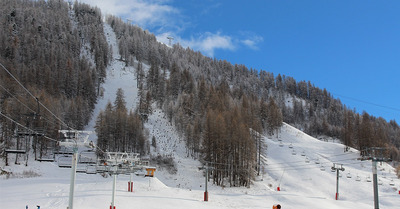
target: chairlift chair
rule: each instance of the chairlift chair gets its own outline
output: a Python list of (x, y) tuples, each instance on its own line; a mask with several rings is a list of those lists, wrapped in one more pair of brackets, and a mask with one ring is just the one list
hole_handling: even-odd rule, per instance
[(88, 142), (89, 135), (93, 132), (89, 131), (85, 131), (67, 130), (59, 130), (60, 135), (62, 138), (57, 144), (62, 147), (76, 147), (74, 146), (83, 147), (94, 148), (94, 146), (93, 142)]
[(346, 177), (348, 178), (352, 178), (352, 176), (350, 172), (349, 171)]
[(315, 162), (315, 164), (320, 164), (320, 162), (318, 158), (317, 158)]
[(134, 153), (118, 152), (107, 152), (106, 154), (107, 158), (106, 160), (108, 164), (113, 165), (120, 165), (124, 164), (127, 165), (133, 165), (137, 164), (140, 160), (139, 155), (138, 153)]

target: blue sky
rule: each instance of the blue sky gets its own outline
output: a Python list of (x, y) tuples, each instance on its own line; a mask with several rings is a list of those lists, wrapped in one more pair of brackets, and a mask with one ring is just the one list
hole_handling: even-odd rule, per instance
[(205, 55), (227, 60), (232, 63), (243, 64), (250, 68), (272, 72), (276, 75), (281, 74), (300, 80), (310, 81), (321, 89), (325, 88), (349, 107), (354, 108), (360, 113), (365, 110), (370, 114), (388, 120), (394, 119), (400, 123), (400, 1), (394, 0), (377, 1), (371, 0), (262, 0), (247, 1), (229, 0), (224, 1), (208, 0), (152, 0), (148, 1), (138, 0), (110, 0), (106, 1), (80, 0), (99, 7), (105, 13), (112, 14), (125, 19), (131, 19), (133, 23), (155, 34), (160, 42), (168, 43), (167, 36), (174, 36), (174, 42), (200, 51)]

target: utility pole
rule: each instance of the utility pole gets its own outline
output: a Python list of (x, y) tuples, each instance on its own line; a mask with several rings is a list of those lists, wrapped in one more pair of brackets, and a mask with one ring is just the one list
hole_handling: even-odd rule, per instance
[(114, 209), (116, 208), (115, 205), (115, 201), (116, 185), (116, 184), (117, 169), (118, 169), (115, 165), (115, 167), (113, 167), (113, 185), (112, 196), (112, 200), (111, 204), (110, 209)]
[(338, 164), (334, 163), (331, 169), (333, 170), (331, 171), (335, 171), (336, 169), (337, 177), (336, 192), (336, 194), (335, 199), (338, 200), (339, 198), (339, 171), (344, 171), (345, 169), (342, 164)]
[[(76, 173), (77, 167), (78, 149), (78, 145), (82, 146), (80, 145), (90, 146), (90, 142), (89, 145), (86, 141), (91, 131), (82, 131), (72, 130), (74, 131), (66, 130), (59, 130), (59, 133), (63, 133), (66, 138), (66, 141), (62, 141), (58, 142), (58, 145), (68, 147), (72, 146), (73, 148), (73, 152), (71, 168), (70, 193), (69, 191), (69, 204), (67, 208), (68, 209), (73, 209), (74, 188), (75, 184)], [(83, 142), (79, 141), (78, 141), (79, 133), (83, 133), (87, 134)]]
[(261, 136), (259, 132), (252, 129), (251, 130), (250, 129), (251, 133), (251, 134), (255, 141), (258, 152), (257, 161), (257, 176), (260, 176), (261, 166)]
[(172, 46), (172, 40), (174, 40), (174, 38), (172, 37), (167, 37), (167, 38), (169, 41), (169, 46), (173, 47)]
[(69, 205), (67, 209), (73, 209), (73, 205), (74, 189), (76, 173), (77, 162), (77, 158), (78, 148), (76, 144), (73, 149), (72, 163), (71, 172), (70, 189), (69, 196)]
[(279, 183), (277, 189), (277, 191), (280, 191), (282, 189), (280, 187), (281, 181), (285, 172), (285, 168), (280, 178)]
[[(37, 129), (39, 128), (40, 109), (40, 105), (38, 97), (35, 97), (37, 104), (37, 111), (35, 115), (34, 116), (35, 121), (34, 122), (34, 127), (35, 125), (34, 129)], [(35, 144), (34, 148), (35, 160), (37, 160), (37, 146), (36, 148), (38, 141), (38, 137), (40, 137), (36, 134), (35, 136), (36, 140), (34, 144)], [(44, 133), (44, 128), (43, 130), (43, 135)], [(32, 144), (33, 142), (33, 137), (32, 139)], [(37, 131), (39, 130), (35, 130)]]
[(361, 159), (362, 161), (367, 160), (371, 160), (372, 164), (373, 180), (374, 200), (374, 207), (375, 209), (379, 209), (379, 203), (378, 188), (377, 169), (377, 162), (389, 162), (392, 160), (389, 158), (385, 158), (385, 153), (387, 150), (386, 148), (374, 147), (373, 148), (369, 148), (365, 150), (365, 155)]
[(134, 187), (132, 179), (132, 173), (130, 173), (130, 181), (128, 183), (128, 192), (133, 192), (133, 187)]
[(258, 146), (259, 150), (258, 148), (258, 160), (257, 173), (258, 177), (260, 175), (261, 165), (261, 138), (260, 133), (257, 132)]
[(215, 169), (213, 167), (209, 167), (207, 162), (206, 165), (202, 167), (199, 168), (199, 170), (201, 170), (205, 169), (206, 173), (205, 174), (205, 188), (204, 197), (204, 201), (208, 201), (208, 178), (209, 172), (208, 174), (209, 170)]

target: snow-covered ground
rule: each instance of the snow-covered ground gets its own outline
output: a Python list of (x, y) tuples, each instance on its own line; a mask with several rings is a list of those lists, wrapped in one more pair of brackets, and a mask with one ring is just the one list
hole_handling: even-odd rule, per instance
[[(161, 110), (155, 108), (145, 126), (149, 131), (149, 141), (155, 135), (157, 142), (157, 149), (151, 147), (151, 155), (172, 156), (177, 164), (177, 173), (173, 175), (158, 167), (154, 178), (145, 178), (141, 176), (133, 176), (134, 192), (128, 192), (129, 175), (121, 175), (117, 176), (116, 208), (155, 208), (171, 209), (182, 208), (272, 208), (272, 204), (281, 204), (283, 209), (294, 208), (370, 209), (374, 207), (373, 184), (367, 181), (368, 176), (372, 179), (371, 161), (358, 161), (359, 153), (353, 149), (345, 153), (343, 145), (332, 142), (324, 142), (309, 136), (287, 124), (283, 126), (279, 137), (262, 137), (267, 149), (262, 154), (264, 169), (250, 188), (222, 188), (208, 184), (209, 202), (203, 202), (203, 196), (205, 183), (202, 171), (197, 168), (202, 165), (196, 160), (187, 157), (183, 140)], [(14, 173), (7, 179), (5, 174), (0, 176), (0, 200), (2, 208), (24, 208), (27, 204), (30, 209), (40, 205), (42, 209), (65, 209), (68, 205), (70, 174), (71, 168), (59, 168), (57, 162), (45, 162), (41, 163), (30, 160), (27, 167), (23, 165), (4, 166), (4, 162), (0, 162), (0, 168)], [(95, 120), (100, 110), (105, 108), (107, 101), (114, 102), (117, 89), (123, 88), (128, 109), (134, 109), (138, 101), (134, 68), (128, 67), (122, 62), (115, 59), (107, 69), (107, 79), (104, 84), (104, 96), (98, 100), (93, 117), (86, 130), (94, 130)], [(113, 179), (96, 174), (77, 173), (74, 201), (74, 208), (90, 209), (109, 208), (111, 200)], [(393, 168), (385, 163), (378, 165), (380, 209), (394, 209), (400, 207), (400, 180), (396, 178)], [(335, 200), (336, 186), (336, 173), (330, 171), (333, 163), (341, 163), (345, 169), (339, 183), (339, 200)], [(104, 25), (108, 41), (113, 47), (113, 58), (119, 58), (115, 35), (109, 25)], [(281, 191), (277, 191), (278, 185)]]
[[(263, 174), (257, 178), (251, 188), (220, 188), (209, 184), (209, 202), (203, 202), (204, 178), (196, 168), (199, 164), (176, 154), (175, 159), (181, 162), (178, 167), (178, 174), (174, 176), (162, 171), (156, 173), (154, 178), (133, 177), (135, 192), (128, 192), (127, 183), (130, 179), (130, 175), (118, 175), (117, 180), (116, 203), (117, 208), (163, 208), (168, 209), (189, 208), (270, 208), (273, 204), (280, 203), (285, 208), (327, 208), (338, 209), (349, 208), (368, 209), (374, 207), (372, 182), (367, 182), (366, 178), (372, 175), (370, 161), (357, 161), (358, 153), (354, 149), (344, 154), (342, 145), (329, 142), (323, 142), (313, 138), (288, 125), (284, 125), (279, 138), (271, 138), (263, 137), (269, 149), (263, 154), (267, 160)], [(0, 199), (4, 208), (24, 208), (26, 204), (31, 208), (39, 204), (43, 208), (65, 209), (68, 204), (70, 169), (58, 167), (56, 162), (41, 163), (30, 161), (28, 167), (21, 165), (12, 165), (4, 168), (20, 174), (7, 179), (3, 175), (0, 181)], [(100, 208), (108, 208), (111, 202), (112, 186), (112, 177), (105, 178), (98, 174), (89, 174), (77, 173), (74, 203), (75, 208), (95, 209)], [(384, 163), (380, 165), (378, 175), (383, 185), (379, 185), (379, 199), (381, 208), (399, 208), (400, 200), (400, 181), (396, 178), (392, 167)], [(329, 170), (334, 162), (341, 163), (346, 170), (341, 175), (339, 187), (339, 200), (335, 200), (336, 184), (336, 174)], [(31, 171), (28, 175), (39, 174), (39, 177), (16, 178), (24, 171)], [(158, 127), (169, 130), (167, 125)], [(346, 177), (348, 173), (352, 175), (351, 179)], [(357, 174), (362, 180), (357, 181)], [(276, 190), (279, 185), (282, 191)], [(291, 143), (294, 148), (288, 148)], [(311, 162), (306, 162), (307, 157)], [(314, 163), (319, 159), (319, 164)], [(323, 165), (325, 170), (320, 170)], [(296, 155), (292, 154), (295, 149)], [(393, 181), (394, 186), (390, 185)]]

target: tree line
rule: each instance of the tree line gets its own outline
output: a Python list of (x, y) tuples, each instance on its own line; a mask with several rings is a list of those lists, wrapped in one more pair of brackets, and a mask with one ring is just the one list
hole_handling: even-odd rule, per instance
[(104, 157), (104, 153), (108, 151), (119, 152), (130, 152), (139, 153), (142, 155), (147, 155), (149, 148), (149, 143), (145, 136), (145, 132), (142, 123), (142, 121), (137, 112), (128, 111), (125, 105), (126, 105), (124, 93), (120, 87), (117, 92), (116, 98), (114, 104), (108, 103), (103, 111), (101, 111), (97, 117), (96, 123), (97, 145), (98, 149), (97, 150), (98, 155)]

